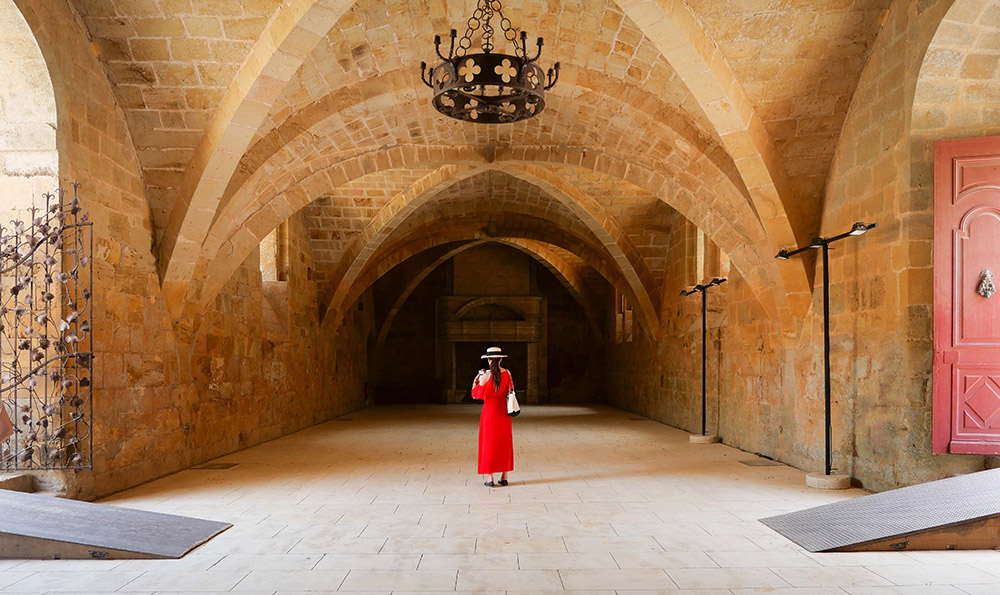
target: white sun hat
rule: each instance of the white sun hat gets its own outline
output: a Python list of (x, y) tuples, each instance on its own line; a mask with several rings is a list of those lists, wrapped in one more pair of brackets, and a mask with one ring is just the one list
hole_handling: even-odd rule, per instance
[(501, 348), (497, 347), (489, 347), (485, 355), (481, 356), (481, 359), (502, 358), (506, 357)]

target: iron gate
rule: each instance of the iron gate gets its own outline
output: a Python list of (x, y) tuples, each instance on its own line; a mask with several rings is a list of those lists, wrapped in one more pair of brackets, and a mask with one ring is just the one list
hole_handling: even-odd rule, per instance
[(93, 277), (90, 259), (93, 252), (92, 224), (80, 207), (79, 184), (73, 184), (73, 197), (64, 196), (62, 189), (46, 195), (44, 213), (33, 207), (27, 220), (14, 220), (9, 227), (0, 227), (0, 406), (5, 407), (14, 425), (14, 434), (0, 445), (0, 470), (82, 469), (92, 467), (93, 438), (92, 427), (92, 313)]

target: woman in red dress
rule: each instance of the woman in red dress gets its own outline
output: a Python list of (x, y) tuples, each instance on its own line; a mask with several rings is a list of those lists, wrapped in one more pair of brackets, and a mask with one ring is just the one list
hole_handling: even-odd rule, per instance
[[(500, 363), (504, 355), (499, 347), (490, 347), (482, 358), (488, 361), (489, 369), (481, 370), (474, 381), (472, 389), (472, 398), (484, 401), (480, 419), (478, 461), (478, 473), (490, 476), (484, 485), (491, 487), (508, 485), (508, 472), (513, 470), (512, 424), (507, 412), (506, 395), (513, 390), (513, 382), (509, 371), (500, 367)], [(495, 473), (502, 473), (500, 481), (494, 482), (493, 477)]]

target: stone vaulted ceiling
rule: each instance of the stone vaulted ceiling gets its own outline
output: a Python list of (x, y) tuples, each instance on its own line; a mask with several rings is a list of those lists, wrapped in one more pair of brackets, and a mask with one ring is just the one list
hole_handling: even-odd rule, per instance
[(779, 313), (806, 303), (806, 275), (793, 264), (779, 271), (771, 258), (776, 247), (813, 235), (832, 155), (856, 85), (889, 5), (889, 0), (800, 0), (645, 2), (638, 0), (531, 0), (506, 3), (505, 12), (515, 26), (547, 40), (541, 63), (562, 62), (562, 76), (541, 116), (523, 123), (487, 126), (458, 123), (435, 113), (418, 73), (421, 60), (433, 61), (432, 36), (463, 27), (474, 3), (468, 0), (70, 0), (92, 37), (127, 120), (146, 185), (163, 283), (174, 316), (206, 301), (276, 224), (303, 208), (319, 280), (337, 300), (378, 261), (377, 255), (452, 217), (456, 236), (485, 218), (501, 216), (522, 236), (551, 224), (570, 234), (551, 250), (586, 250), (594, 267), (608, 267), (653, 318), (666, 260), (667, 237), (677, 215), (691, 220), (728, 253), (769, 311)]
[(717, 0), (686, 0), (729, 62), (786, 163), (786, 169), (802, 197), (821, 198), (832, 155), (855, 88), (882, 20), (892, 0), (809, 1), (791, 0), (773, 0), (762, 2), (721, 2)]

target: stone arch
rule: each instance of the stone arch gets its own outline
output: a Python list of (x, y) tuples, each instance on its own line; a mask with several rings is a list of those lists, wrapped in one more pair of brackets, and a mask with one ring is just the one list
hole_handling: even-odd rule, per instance
[[(774, 262), (770, 244), (763, 235), (739, 228), (740, 217), (723, 217), (693, 196), (679, 191), (672, 182), (650, 166), (630, 161), (621, 156), (575, 147), (556, 147), (544, 146), (499, 150), (492, 157), (492, 164), (514, 163), (566, 165), (596, 171), (631, 183), (659, 198), (701, 227), (726, 252), (741, 271), (765, 310), (791, 327), (795, 322), (787, 315), (785, 296), (780, 290), (780, 274)], [(209, 273), (208, 263), (212, 263), (211, 278), (224, 280), (259, 243), (260, 238), (245, 227), (248, 216), (271, 219), (271, 227), (278, 224), (275, 215), (286, 217), (307, 204), (326, 189), (339, 186), (364, 174), (397, 167), (439, 167), (444, 163), (484, 168), (489, 165), (485, 156), (478, 150), (468, 147), (432, 147), (424, 145), (398, 145), (369, 152), (314, 169), (304, 178), (292, 181), (284, 189), (268, 199), (266, 205), (243, 210), (244, 214), (229, 212), (218, 217), (219, 224), (208, 239), (198, 268), (203, 276)], [(193, 290), (186, 300), (188, 304), (203, 299), (197, 278), (190, 288), (184, 282), (179, 292), (171, 292), (174, 301), (170, 310), (180, 313), (184, 307), (186, 290)], [(266, 234), (268, 225), (259, 226)]]
[(463, 305), (456, 313), (457, 318), (462, 319), (465, 315), (478, 308), (484, 305), (498, 305), (510, 311), (524, 321), (526, 316), (525, 312), (515, 304), (509, 300), (502, 297), (492, 296), (487, 297), (482, 297), (474, 299)]
[(932, 204), (933, 154), (933, 141), (952, 138), (999, 135), (1000, 129), (1000, 80), (1000, 52), (990, 45), (989, 40), (1000, 34), (1000, 28), (987, 20), (988, 8), (998, 6), (994, 0), (954, 0), (936, 8), (941, 14), (926, 41), (926, 51), (922, 53), (916, 73), (910, 111), (911, 191), (919, 196), (921, 204)]
[[(401, 240), (383, 250), (375, 266), (366, 268), (351, 287), (341, 309), (328, 313), (323, 322), (335, 330), (342, 320), (344, 312), (381, 276), (410, 257), (441, 245), (456, 242), (491, 241), (540, 243), (556, 246), (580, 256), (585, 263), (593, 268), (614, 287), (635, 303), (636, 297), (618, 269), (608, 262), (608, 257), (580, 238), (572, 235), (548, 221), (523, 218), (516, 224), (508, 224), (499, 228), (496, 237), (487, 237), (482, 229), (485, 218), (473, 217), (462, 221), (449, 220), (445, 226), (430, 224), (414, 230), (410, 237)], [(650, 329), (642, 311), (637, 311), (641, 324)]]
[(56, 134), (57, 112), (54, 87), (40, 47), (31, 28), (13, 0), (0, 0), (0, 218), (5, 221), (26, 216), (33, 202), (38, 203), (42, 195), (53, 190), (58, 184), (58, 155)]
[[(273, 150), (308, 128), (309, 122), (298, 121), (329, 116), (322, 109), (342, 109), (346, 105), (355, 105), (357, 101), (377, 103), (380, 96), (364, 89), (375, 89), (379, 80), (364, 81), (337, 94), (328, 107), (322, 99), (303, 112), (289, 119), (281, 132), (272, 131), (250, 149), (249, 144), (259, 122), (276, 99), (273, 94), (277, 79), (261, 71), (256, 82), (243, 75), (254, 71), (253, 65), (261, 61), (259, 48), (255, 47), (229, 92), (220, 105), (209, 129), (197, 150), (179, 192), (160, 246), (161, 278), (165, 283), (189, 278), (193, 264), (188, 258), (208, 231), (208, 220), (222, 208), (219, 197), (229, 197), (242, 181), (235, 159), (250, 150), (251, 156), (239, 162), (240, 169), (254, 170), (254, 164)], [(724, 149), (692, 123), (673, 106), (664, 104), (651, 94), (626, 86), (624, 96), (635, 109), (658, 122), (668, 120), (700, 152), (722, 169), (730, 182), (746, 197), (747, 192), (734, 164)], [(580, 95), (593, 95), (592, 88), (600, 85), (589, 79), (599, 74), (588, 72), (586, 77), (573, 77), (575, 68), (568, 68), (567, 82), (580, 78)], [(416, 92), (422, 88), (417, 74), (411, 70), (404, 86)], [(343, 15), (351, 3), (328, 1), (338, 6), (337, 10), (321, 12), (326, 19), (335, 12)], [(282, 57), (285, 64), (301, 65), (298, 54)], [(302, 12), (301, 2), (278, 16)], [(241, 92), (239, 87), (257, 88), (256, 96)], [(605, 96), (607, 101), (622, 101), (617, 97)], [(613, 87), (622, 88), (623, 82), (617, 80)], [(330, 27), (325, 25), (313, 27), (328, 31)], [(237, 110), (246, 112), (242, 117)]]
[[(644, 288), (645, 292), (635, 292), (639, 302), (635, 302), (637, 307), (645, 312), (646, 319), (658, 320), (658, 292), (652, 275), (644, 263), (641, 256), (628, 239), (624, 231), (610, 216), (604, 226), (592, 225), (585, 219), (590, 230), (605, 247), (614, 246), (620, 248), (612, 254), (631, 285)], [(541, 188), (565, 204), (581, 206), (586, 213), (596, 217), (606, 215), (600, 205), (589, 195), (563, 180), (557, 175), (545, 168), (529, 164), (513, 164), (502, 169), (515, 176)]]
[(576, 275), (567, 262), (552, 250), (549, 244), (535, 240), (523, 239), (505, 239), (497, 241), (518, 249), (533, 257), (550, 271), (560, 282), (568, 292), (584, 309), (596, 338), (603, 336), (601, 321), (598, 317), (599, 307), (584, 285), (583, 280)]
[[(713, 140), (699, 133), (697, 128), (679, 118), (668, 118), (664, 126), (669, 127), (697, 154), (724, 180), (723, 184), (695, 191), (698, 198), (692, 204), (711, 204), (726, 211), (726, 201), (738, 201), (746, 204), (726, 212), (726, 216), (737, 226), (748, 224), (759, 226), (758, 216), (748, 198), (748, 192), (726, 151)], [(382, 104), (387, 96), (381, 88), (368, 81), (363, 81), (337, 93), (322, 110), (309, 108), (289, 118), (284, 124), (256, 144), (240, 167), (258, 174), (261, 163), (300, 136), (312, 135), (312, 128), (316, 123), (337, 115), (329, 110), (344, 110), (372, 104)], [(253, 175), (244, 183), (240, 173), (231, 178), (223, 200), (215, 214), (215, 221), (225, 221), (241, 217), (240, 213), (254, 210), (251, 204), (261, 192), (247, 187)], [(651, 123), (661, 124), (663, 113), (671, 114), (677, 111), (639, 89), (627, 89), (626, 98), (631, 109), (647, 118), (647, 123), (636, 123), (644, 130)], [(302, 173), (282, 171), (278, 178), (298, 183), (318, 170), (334, 164), (321, 158), (304, 164), (297, 158), (295, 165), (301, 167)], [(410, 90), (415, 93), (422, 89), (417, 76), (397, 73), (397, 77), (388, 79), (392, 86)], [(592, 82), (588, 83), (584, 80), (580, 82), (582, 96), (595, 96), (592, 86), (599, 86)], [(186, 280), (182, 275), (169, 274), (163, 277), (164, 286)], [(666, 180), (663, 163), (647, 163), (646, 166)], [(170, 269), (181, 273), (189, 271), (196, 265), (188, 264)], [(763, 236), (763, 228), (750, 230), (749, 236)], [(617, 98), (601, 95), (606, 101), (622, 101)], [(271, 176), (264, 172), (263, 178), (271, 181)], [(727, 194), (733, 195), (725, 200), (718, 198)], [(190, 260), (192, 254), (179, 255)], [(587, 149), (598, 153), (602, 149)], [(334, 159), (343, 159), (343, 155), (337, 155)], [(587, 71), (588, 76), (599, 76)], [(688, 175), (686, 179), (695, 179)]]
[[(488, 168), (481, 156), (474, 152), (462, 153), (453, 150), (451, 160), (438, 155), (425, 154), (422, 150), (412, 155), (413, 161), (397, 159), (380, 160), (387, 164), (413, 166), (452, 162), (459, 165), (443, 165), (391, 200), (373, 220), (344, 256), (333, 278), (337, 279), (335, 292), (327, 308), (327, 312), (339, 310), (343, 304), (352, 282), (372, 257), (390, 232), (418, 207), (448, 185)], [(319, 183), (311, 182), (299, 192), (288, 191), (288, 201), (275, 208), (258, 210), (226, 243), (234, 246), (231, 258), (215, 259), (207, 277), (210, 281), (200, 297), (202, 309), (212, 299), (239, 264), (277, 223), (315, 199), (327, 188), (338, 186), (363, 174), (378, 170), (376, 160), (368, 154), (361, 158), (365, 163), (341, 164), (335, 178), (321, 176), (329, 170), (321, 170)], [(655, 287), (637, 251), (630, 247), (628, 238), (613, 219), (591, 198), (580, 195), (572, 197), (561, 191), (552, 197), (573, 209), (584, 224), (595, 233), (618, 264), (629, 271), (628, 278), (637, 304), (644, 304), (647, 329), (656, 329), (655, 299), (649, 297), (650, 287), (655, 293)], [(521, 172), (520, 177), (531, 178), (530, 172)], [(236, 252), (236, 242), (243, 247)]]
[(191, 258), (174, 258), (179, 254), (196, 255), (217, 209), (219, 200), (241, 157), (246, 151), (254, 135), (291, 76), (347, 10), (354, 4), (354, 0), (293, 0), (281, 7), (253, 47), (216, 110), (191, 160), (176, 198), (159, 251), (160, 279), (188, 278), (192, 272), (184, 268), (193, 264)]
[[(311, 131), (330, 116), (363, 103), (380, 104), (393, 101), (395, 93), (404, 88), (416, 93), (424, 88), (412, 67), (378, 74), (324, 96), (290, 116), (254, 143), (240, 161), (240, 166), (232, 178), (223, 199), (224, 203), (252, 177), (259, 168), (269, 160), (282, 148)], [(623, 106), (663, 124), (695, 149), (705, 155), (741, 194), (749, 201), (749, 194), (729, 153), (704, 131), (699, 128), (675, 105), (664, 102), (649, 92), (600, 72), (568, 65), (561, 75), (559, 88), (571, 96), (578, 95), (600, 96), (603, 102)], [(610, 88), (619, 91), (613, 96), (608, 96), (604, 90)]]
[(405, 286), (390, 308), (379, 330), (376, 346), (380, 348), (387, 336), (392, 324), (401, 308), (415, 289), (431, 272), (456, 255), (469, 249), (491, 242), (507, 245), (522, 251), (533, 258), (548, 269), (571, 295), (584, 309), (595, 335), (601, 337), (600, 323), (597, 318), (593, 301), (585, 296), (586, 290), (564, 261), (552, 251), (545, 248), (545, 244), (531, 240), (515, 239), (500, 239), (496, 240), (473, 240), (447, 251), (419, 270)]
[[(345, 90), (343, 98), (329, 108), (340, 111), (311, 116), (302, 121), (289, 121), (287, 135), (280, 134), (261, 149), (261, 153), (242, 165), (254, 173), (237, 187), (230, 187), (216, 219), (226, 221), (241, 218), (241, 213), (252, 212), (260, 198), (280, 194), (290, 187), (303, 182), (317, 172), (370, 151), (378, 152), (387, 147), (402, 146), (423, 146), (419, 143), (380, 138), (372, 148), (353, 147), (324, 154), (312, 154), (307, 157), (297, 156), (296, 151), (321, 140), (319, 126), (352, 110), (366, 109), (369, 104), (389, 96), (362, 82)], [(655, 172), (663, 182), (673, 182), (672, 194), (685, 190), (697, 196), (693, 204), (710, 204), (730, 218), (749, 238), (765, 237), (757, 214), (749, 200), (746, 189), (735, 172), (725, 173), (716, 162), (729, 159), (718, 155), (725, 150), (714, 143), (696, 146), (691, 149), (701, 157), (679, 157), (672, 161), (659, 155), (662, 149), (651, 146), (655, 141), (642, 146), (647, 158), (636, 157), (635, 147), (619, 150), (602, 146), (592, 138), (583, 144), (552, 138), (551, 142), (527, 143), (528, 150), (546, 150), (550, 147), (569, 148), (593, 155), (617, 155), (623, 160)], [(644, 114), (646, 121), (634, 120), (633, 127), (644, 130), (652, 126), (661, 127), (655, 98), (641, 97), (636, 100), (635, 112)], [(446, 139), (429, 146), (462, 149), (483, 155), (483, 148), (477, 145), (481, 138), (460, 140)], [(413, 75), (398, 84), (416, 93), (422, 89)], [(715, 176), (710, 187), (689, 187), (707, 173)], [(413, 112), (399, 114), (385, 108), (379, 114), (408, 119), (414, 116)], [(497, 154), (510, 149), (499, 142), (493, 149)], [(420, 103), (420, 112), (432, 111), (429, 105)], [(572, 105), (592, 107), (583, 101)], [(676, 136), (686, 144), (691, 138)], [(267, 167), (257, 161), (267, 157)], [(414, 105), (408, 104), (399, 109), (411, 109)], [(606, 101), (618, 101), (601, 94)], [(657, 142), (670, 140), (657, 138)], [(694, 172), (698, 167), (703, 173)]]
[[(210, 270), (208, 261), (203, 259), (199, 262), (200, 268), (207, 270), (209, 283), (203, 288), (196, 284), (193, 298), (201, 301), (197, 311), (201, 311), (222, 287), (239, 265), (270, 231), (293, 214), (317, 198), (326, 189), (339, 186), (370, 172), (351, 168), (350, 173), (345, 170), (338, 183), (313, 185), (309, 194), (304, 192), (294, 194), (294, 201), (278, 203), (273, 208), (263, 209), (254, 213), (252, 218), (236, 229), (233, 235), (216, 244), (209, 245), (216, 250), (228, 246), (227, 256), (220, 260), (214, 260)], [(421, 203), (415, 202), (430, 191), (443, 188), (477, 172), (475, 167), (463, 164), (455, 165), (440, 165), (391, 199), (388, 205), (376, 219), (381, 225), (369, 225), (351, 248), (359, 250), (353, 257), (362, 256), (361, 251), (370, 242), (379, 242), (392, 229), (385, 227), (395, 221), (399, 221), (412, 212)], [(186, 302), (178, 302), (175, 307), (182, 308)], [(190, 306), (195, 302), (189, 298), (186, 303)], [(368, 257), (371, 253), (365, 252), (363, 256)]]
[[(775, 252), (781, 247), (794, 245), (808, 241), (812, 230), (804, 229), (787, 174), (762, 121), (744, 92), (722, 52), (683, 2), (650, 2), (646, 0), (615, 0), (622, 10), (652, 42), (683, 80), (709, 119), (735, 163), (750, 193), (751, 199), (766, 232), (770, 249)], [(796, 316), (804, 314), (809, 304), (810, 285), (804, 262), (800, 260), (779, 269), (784, 290)]]
[[(554, 175), (540, 170), (524, 170), (516, 165), (502, 169), (540, 188), (572, 211), (614, 260), (629, 284), (650, 330), (655, 330), (658, 325), (655, 295), (651, 296), (655, 289), (652, 277), (640, 255), (619, 225), (593, 198), (558, 181)], [(353, 281), (365, 267), (368, 261), (376, 255), (389, 234), (422, 204), (428, 202), (449, 183), (454, 183), (459, 178), (455, 178), (419, 193), (409, 191), (396, 197), (380, 212), (343, 257), (334, 278), (337, 285), (326, 312), (339, 311)], [(477, 170), (465, 169), (467, 176)]]

